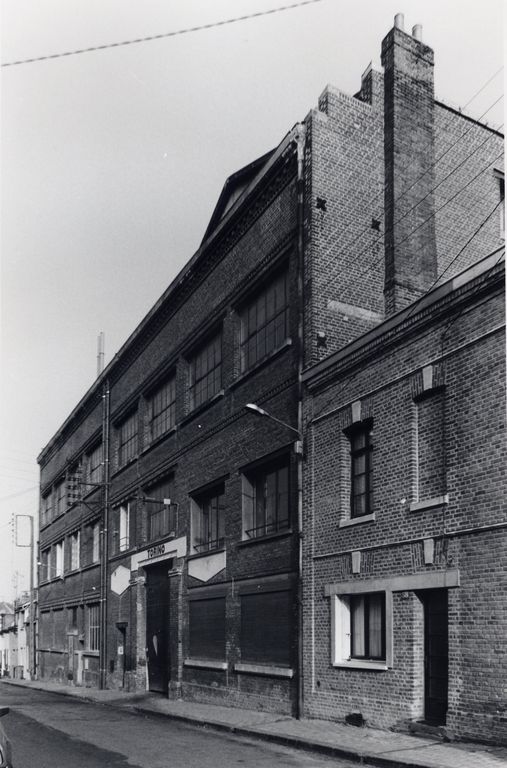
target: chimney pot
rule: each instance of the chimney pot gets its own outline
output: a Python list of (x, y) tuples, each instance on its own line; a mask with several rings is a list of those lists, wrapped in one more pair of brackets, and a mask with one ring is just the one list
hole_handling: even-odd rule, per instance
[(399, 13), (395, 15), (394, 22), (394, 26), (399, 29), (403, 31), (404, 31), (404, 15), (403, 13)]
[(421, 24), (417, 24), (413, 26), (412, 33), (413, 38), (420, 42), (422, 42), (422, 26)]

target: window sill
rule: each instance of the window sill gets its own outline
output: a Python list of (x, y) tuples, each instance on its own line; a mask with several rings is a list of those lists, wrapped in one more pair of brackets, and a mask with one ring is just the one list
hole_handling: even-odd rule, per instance
[(272, 540), (279, 539), (285, 537), (291, 536), (294, 532), (291, 528), (283, 531), (275, 533), (244, 540), (237, 542), (236, 546), (241, 547), (263, 542), (268, 542)]
[(345, 659), (334, 663), (333, 666), (337, 668), (344, 668), (379, 671), (387, 671), (389, 668), (385, 661), (378, 661), (368, 660), (362, 661), (358, 659), (345, 660)]
[(201, 659), (186, 658), (183, 663), (185, 667), (200, 668), (207, 669), (222, 670), (226, 671), (228, 668), (227, 662), (217, 661), (213, 660)]
[(414, 502), (410, 503), (409, 510), (411, 512), (415, 512), (434, 508), (443, 506), (449, 503), (449, 494), (444, 494), (444, 495)]
[(193, 409), (181, 420), (180, 424), (184, 425), (189, 422), (214, 404), (219, 400), (224, 397), (225, 392), (226, 391), (222, 389), (213, 396), (208, 400)]
[(375, 512), (369, 514), (358, 517), (348, 519), (344, 519), (339, 521), (339, 528), (357, 525), (362, 523), (375, 522)]
[(290, 679), (294, 677), (294, 670), (289, 667), (284, 667), (272, 665), (249, 663), (236, 663), (234, 666), (234, 671), (240, 673), (254, 674), (275, 677), (281, 677)]
[(292, 338), (287, 338), (282, 344), (256, 363), (251, 367), (236, 376), (229, 389), (233, 389), (239, 385), (246, 379), (257, 372), (261, 368), (283, 352), (288, 348), (292, 346)]
[(179, 426), (175, 425), (169, 429), (165, 432), (149, 442), (140, 452), (140, 456), (145, 454), (171, 436), (175, 435)]
[(98, 658), (100, 653), (98, 650), (83, 650), (82, 652), (83, 656), (96, 657)]
[(205, 552), (193, 553), (187, 556), (187, 560), (196, 560), (218, 554), (226, 551), (225, 547), (209, 550)]

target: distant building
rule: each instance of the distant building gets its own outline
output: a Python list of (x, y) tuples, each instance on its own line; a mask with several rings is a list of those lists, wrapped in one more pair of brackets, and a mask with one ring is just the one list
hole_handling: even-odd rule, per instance
[[(390, 321), (390, 317), (424, 295), (438, 277), (450, 280), (501, 246), (501, 135), (433, 99), (431, 50), (409, 35), (394, 29), (395, 47), (385, 49), (385, 76), (369, 66), (354, 97), (327, 86), (316, 108), (271, 151), (228, 178), (199, 250), (185, 266), (40, 454), (41, 484), (38, 660), (40, 676), (85, 685), (159, 691), (168, 695), (290, 713), (341, 716), (349, 711), (319, 699), (314, 671), (317, 639), (322, 645), (317, 659), (329, 668), (329, 685), (343, 684), (324, 648), (330, 646), (330, 601), (322, 602), (324, 586), (335, 583), (335, 573), (319, 574), (320, 593), (312, 588), (313, 557), (306, 544), (315, 520), (319, 548), (341, 536), (334, 487), (325, 485), (338, 468), (323, 464), (308, 442), (316, 366)], [(391, 232), (405, 255), (384, 262), (383, 239), (392, 242)], [(412, 90), (411, 66), (416, 67), (420, 91)], [(310, 398), (303, 411), (303, 369)], [(320, 506), (307, 493), (313, 482)], [(333, 512), (321, 519), (324, 502)], [(330, 435), (329, 461), (336, 452)]]
[(0, 677), (10, 676), (12, 665), (12, 654), (15, 643), (15, 636), (16, 628), (15, 624), (14, 607), (12, 603), (1, 601), (0, 604)]

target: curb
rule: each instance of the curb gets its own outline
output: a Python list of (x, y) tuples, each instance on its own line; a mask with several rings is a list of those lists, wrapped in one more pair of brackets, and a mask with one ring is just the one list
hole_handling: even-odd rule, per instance
[(379, 768), (429, 768), (428, 764), (385, 757), (379, 755), (363, 753), (317, 741), (311, 741), (294, 736), (271, 733), (245, 726), (238, 726), (212, 720), (198, 721), (190, 716), (171, 713), (166, 713), (135, 705), (132, 709), (140, 714), (175, 720), (199, 728), (215, 730), (279, 744), (309, 752), (314, 752), (328, 756), (344, 759), (361, 764), (375, 766)]

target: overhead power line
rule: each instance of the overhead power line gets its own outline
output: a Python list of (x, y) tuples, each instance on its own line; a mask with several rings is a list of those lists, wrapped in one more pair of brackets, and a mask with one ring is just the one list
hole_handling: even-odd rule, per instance
[(135, 39), (111, 43), (80, 49), (14, 61), (2, 63), (0, 67), (9, 67), (32, 63), (59, 58), (94, 52), (102, 50), (144, 43), (210, 29), (269, 15), (275, 14), (305, 6), (321, 2), (324, 0), (303, 0), (300, 2), (286, 5), (264, 11), (257, 12), (216, 22), (182, 29)]

